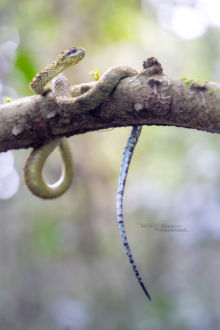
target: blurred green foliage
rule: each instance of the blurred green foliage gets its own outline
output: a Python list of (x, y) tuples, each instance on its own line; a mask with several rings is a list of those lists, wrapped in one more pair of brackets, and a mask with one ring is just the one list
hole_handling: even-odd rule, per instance
[(26, 49), (27, 50), (23, 49), (21, 50), (18, 48), (16, 55), (15, 66), (19, 71), (20, 72), (20, 76), (19, 80), (22, 81), (27, 88), (29, 87), (29, 83), (32, 79), (36, 73), (36, 66), (34, 65), (33, 58), (33, 54)]
[[(90, 329), (150, 329), (193, 330), (220, 329), (219, 307), (219, 226), (219, 184), (220, 180), (219, 161), (220, 156), (218, 136), (179, 128), (159, 127), (147, 127), (143, 131), (130, 168), (124, 203), (126, 227), (131, 248), (138, 266), (153, 298), (152, 304), (148, 303), (137, 284), (121, 244), (117, 227), (115, 203), (120, 162), (129, 129), (123, 128), (77, 136), (72, 139), (76, 169), (76, 175), (71, 189), (62, 198), (52, 201), (42, 201), (31, 195), (22, 181), (19, 192), (9, 201), (0, 201), (1, 218), (0, 227), (0, 288), (0, 329), (33, 330)], [(2, 83), (16, 90), (18, 96), (25, 96), (31, 93), (28, 86), (33, 75), (53, 60), (61, 50), (74, 45), (85, 47), (87, 53), (83, 62), (66, 72), (70, 83), (85, 82), (90, 79), (89, 72), (97, 66), (102, 72), (112, 65), (127, 64), (141, 71), (142, 62), (148, 57), (156, 56), (163, 66), (166, 74), (201, 79), (219, 80), (218, 66), (220, 55), (218, 29), (211, 28), (202, 36), (194, 40), (182, 40), (161, 25), (157, 9), (162, 2), (126, 0), (78, 0), (74, 1), (62, 0), (26, 0), (12, 1), (0, 0), (0, 26), (14, 26), (20, 38), (16, 53), (7, 54), (10, 67)], [(169, 233), (148, 229), (150, 224), (172, 224), (188, 228), (188, 233), (173, 232)], [(53, 176), (59, 172), (59, 156), (54, 156), (48, 163), (47, 171)], [(22, 179), (22, 170), (27, 151), (15, 151), (16, 165)], [(57, 302), (60, 307), (54, 312)]]

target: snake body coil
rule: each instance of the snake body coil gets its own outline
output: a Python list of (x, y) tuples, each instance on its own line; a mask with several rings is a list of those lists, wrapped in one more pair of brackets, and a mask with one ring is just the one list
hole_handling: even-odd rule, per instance
[[(49, 199), (56, 198), (60, 196), (70, 187), (74, 173), (74, 165), (71, 150), (66, 138), (61, 138), (63, 139), (58, 139), (41, 146), (33, 149), (33, 150), (28, 157), (25, 166), (25, 181), (32, 193), (39, 197), (45, 199)], [(60, 179), (54, 184), (50, 185), (46, 183), (43, 177), (42, 170), (43, 172), (43, 167), (48, 157), (53, 151), (58, 145), (63, 161), (64, 167)]]

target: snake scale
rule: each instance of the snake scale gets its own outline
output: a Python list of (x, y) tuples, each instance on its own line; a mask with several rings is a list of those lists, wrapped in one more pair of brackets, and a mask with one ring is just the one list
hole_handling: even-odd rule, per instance
[[(51, 89), (46, 87), (49, 82), (52, 82), (52, 93), (57, 103), (62, 105), (65, 110), (77, 112), (80, 104), (80, 111), (88, 111), (96, 108), (110, 95), (121, 79), (133, 76), (137, 74), (135, 70), (127, 66), (116, 66), (107, 70), (95, 85), (85, 93), (76, 97), (72, 97), (67, 79), (60, 73), (70, 66), (78, 63), (85, 56), (85, 50), (82, 48), (73, 47), (62, 52), (55, 61), (37, 74), (33, 79), (30, 84), (31, 89), (37, 94), (45, 95)], [(74, 174), (74, 168), (72, 154), (66, 138), (59, 138), (33, 149), (26, 161), (24, 169), (24, 176), (26, 184), (33, 194), (44, 199), (50, 199), (59, 197), (68, 189), (71, 184)], [(122, 207), (123, 197), (126, 179), (129, 166), (134, 149), (139, 137), (141, 130), (141, 126), (136, 126), (132, 128), (123, 156), (119, 180), (117, 196), (117, 214), (120, 233), (126, 252), (136, 277), (146, 296), (151, 300), (150, 296), (143, 283), (133, 259), (128, 243), (124, 225)], [(59, 147), (63, 162), (63, 172), (61, 178), (54, 185), (49, 185), (45, 180), (42, 173), (44, 165), (48, 157), (56, 147)]]

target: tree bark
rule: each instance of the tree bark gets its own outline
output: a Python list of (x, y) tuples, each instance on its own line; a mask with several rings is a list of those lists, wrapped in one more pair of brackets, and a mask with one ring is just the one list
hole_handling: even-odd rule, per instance
[[(91, 131), (115, 127), (139, 125), (150, 125), (175, 126), (196, 129), (214, 133), (220, 133), (220, 83), (197, 81), (189, 79), (177, 79), (171, 78), (165, 75), (154, 75), (149, 77), (146, 69), (137, 75), (121, 80), (112, 93), (100, 106), (95, 109), (88, 111), (84, 111), (80, 109), (76, 111), (67, 111), (60, 105), (56, 103), (51, 93), (45, 96), (36, 95), (18, 99), (12, 102), (0, 105), (0, 152), (14, 149), (34, 147), (59, 137), (85, 133)], [(80, 89), (81, 93), (91, 87), (91, 83), (87, 89), (87, 84), (73, 87)]]

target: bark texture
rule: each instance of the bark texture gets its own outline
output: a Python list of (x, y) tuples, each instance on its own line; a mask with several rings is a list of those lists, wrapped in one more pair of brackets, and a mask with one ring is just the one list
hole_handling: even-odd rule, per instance
[[(85, 111), (79, 107), (76, 112), (57, 104), (51, 94), (44, 96), (36, 95), (19, 99), (12, 102), (0, 105), (0, 152), (15, 149), (33, 147), (47, 142), (58, 137), (75, 135), (97, 130), (115, 127), (138, 125), (160, 125), (175, 126), (196, 129), (214, 133), (220, 133), (220, 83), (197, 81), (189, 79), (174, 79), (162, 74), (156, 74), (149, 77), (146, 68), (136, 76), (122, 79), (111, 94), (100, 106), (95, 109), (89, 111)], [(80, 90), (81, 94), (93, 85), (91, 83), (73, 87), (73, 96), (75, 90)]]

